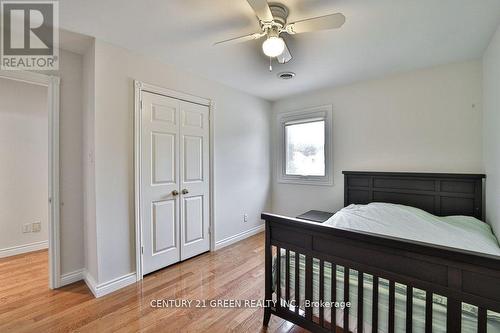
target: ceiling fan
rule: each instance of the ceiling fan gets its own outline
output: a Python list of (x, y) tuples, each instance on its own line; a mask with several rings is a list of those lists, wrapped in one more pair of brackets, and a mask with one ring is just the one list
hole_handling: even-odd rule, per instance
[(233, 38), (215, 43), (214, 45), (225, 45), (232, 44), (259, 39), (266, 36), (266, 40), (262, 44), (263, 53), (270, 58), (270, 70), (272, 70), (271, 61), (275, 57), (280, 64), (284, 64), (291, 60), (292, 56), (284, 40), (280, 35), (285, 33), (291, 35), (302, 33), (339, 28), (345, 23), (345, 16), (340, 13), (333, 14), (301, 20), (290, 23), (287, 22), (289, 11), (285, 5), (278, 3), (267, 3), (267, 0), (246, 0), (254, 11), (260, 23), (261, 31), (247, 35)]

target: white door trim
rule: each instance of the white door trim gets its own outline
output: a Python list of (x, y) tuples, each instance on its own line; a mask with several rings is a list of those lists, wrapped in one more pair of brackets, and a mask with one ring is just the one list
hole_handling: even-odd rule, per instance
[(213, 100), (148, 84), (134, 79), (134, 167), (135, 217), (136, 277), (137, 281), (143, 280), (142, 235), (142, 228), (141, 207), (142, 197), (141, 192), (142, 188), (141, 179), (141, 117), (142, 95), (142, 91), (154, 93), (196, 104), (204, 105), (209, 107), (209, 120), (210, 124), (209, 137), (209, 151), (210, 179), (209, 183), (210, 203), (210, 252), (215, 250), (214, 204), (215, 198), (214, 194), (215, 190), (214, 171), (214, 121), (215, 103)]
[(48, 133), (48, 141), (49, 163), (48, 167), (49, 189), (48, 197), (49, 211), (49, 286), (52, 290), (61, 286), (60, 261), (60, 217), (59, 158), (59, 137), (60, 77), (25, 71), (0, 71), (0, 77), (4, 78), (43, 86), (48, 88), (48, 122), (49, 126)]

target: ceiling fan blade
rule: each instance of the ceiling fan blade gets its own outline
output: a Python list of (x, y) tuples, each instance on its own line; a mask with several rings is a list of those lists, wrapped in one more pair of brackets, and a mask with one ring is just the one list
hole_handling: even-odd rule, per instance
[(292, 56), (285, 42), (285, 47), (283, 53), (279, 55), (276, 57), (277, 61), (281, 64), (284, 64), (288, 62), (292, 59)]
[(214, 46), (223, 45), (230, 45), (248, 41), (258, 39), (265, 35), (264, 33), (254, 33), (247, 35), (233, 38), (217, 42), (213, 44)]
[(260, 21), (269, 22), (273, 21), (273, 16), (266, 0), (247, 0), (247, 1), (252, 8), (259, 19)]
[(346, 19), (344, 15), (340, 13), (328, 15), (303, 20), (291, 23), (286, 26), (286, 32), (290, 34), (294, 34), (310, 32), (322, 30), (334, 29), (339, 28), (344, 24)]

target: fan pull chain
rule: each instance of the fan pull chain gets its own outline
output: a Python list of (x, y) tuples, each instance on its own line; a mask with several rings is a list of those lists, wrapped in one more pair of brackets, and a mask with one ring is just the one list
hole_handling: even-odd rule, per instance
[(269, 71), (272, 72), (272, 59), (273, 58), (269, 57)]

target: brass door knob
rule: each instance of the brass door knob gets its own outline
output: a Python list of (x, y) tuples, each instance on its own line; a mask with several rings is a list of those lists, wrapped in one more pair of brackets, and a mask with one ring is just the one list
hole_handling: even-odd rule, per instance
[(183, 189), (182, 192), (182, 194), (187, 194), (190, 192), (186, 189)]
[(174, 190), (171, 192), (173, 196), (175, 196), (179, 195), (179, 192), (176, 190)]

